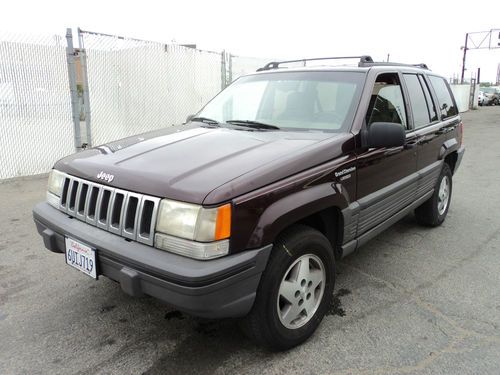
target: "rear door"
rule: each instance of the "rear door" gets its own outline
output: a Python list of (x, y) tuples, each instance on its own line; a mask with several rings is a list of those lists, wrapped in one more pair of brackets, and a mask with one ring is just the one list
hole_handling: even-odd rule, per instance
[(419, 176), (419, 182), (417, 190), (417, 198), (425, 194), (433, 188), (442, 168), (442, 149), (450, 134), (459, 124), (458, 110), (447, 82), (441, 77), (431, 75), (413, 74), (403, 74), (410, 100), (418, 146), (417, 151), (417, 168)]

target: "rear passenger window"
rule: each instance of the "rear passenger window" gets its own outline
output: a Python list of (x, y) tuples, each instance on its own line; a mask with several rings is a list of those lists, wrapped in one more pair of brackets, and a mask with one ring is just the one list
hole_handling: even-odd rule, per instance
[(417, 75), (413, 74), (404, 74), (404, 78), (409, 94), (411, 107), (413, 115), (414, 124), (415, 128), (419, 128), (424, 126), (430, 123), (430, 119), (429, 110), (425, 96), (420, 82)]
[(442, 78), (434, 76), (429, 76), (430, 81), (434, 89), (438, 99), (439, 103), (439, 107), (443, 119), (457, 115), (458, 111), (455, 105), (449, 88), (446, 81)]
[(431, 118), (431, 122), (437, 121), (438, 117), (435, 105), (429, 90), (428, 84), (427, 83), (421, 75), (418, 76), (421, 85), (424, 91), (424, 92), (428, 107)]

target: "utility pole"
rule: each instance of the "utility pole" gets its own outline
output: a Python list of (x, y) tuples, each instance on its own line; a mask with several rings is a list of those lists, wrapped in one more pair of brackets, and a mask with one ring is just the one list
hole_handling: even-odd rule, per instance
[(463, 59), (461, 75), (461, 84), (465, 83), (464, 82), (464, 78), (466, 59), (467, 47), (469, 34), (467, 33), (466, 32), (465, 41), (463, 56)]
[[(496, 29), (491, 29), (487, 31), (471, 32), (466, 33), (465, 38), (465, 43), (463, 47), (463, 56), (461, 76), (461, 83), (464, 84), (464, 78), (466, 67), (466, 58), (467, 52), (470, 48), (471, 50), (480, 49), (500, 49), (500, 29), (498, 28)], [(496, 35), (498, 35), (498, 40), (495, 41)], [(471, 45), (469, 49), (469, 45)]]

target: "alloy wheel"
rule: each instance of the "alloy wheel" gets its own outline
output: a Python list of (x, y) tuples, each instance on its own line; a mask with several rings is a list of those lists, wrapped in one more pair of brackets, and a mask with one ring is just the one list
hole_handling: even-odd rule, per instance
[(322, 260), (317, 256), (313, 254), (306, 254), (295, 260), (285, 273), (280, 285), (277, 300), (277, 310), (280, 321), (287, 328), (292, 329), (296, 329), (301, 327), (308, 323), (317, 310), (322, 300), (325, 288), (326, 278), (325, 267)]

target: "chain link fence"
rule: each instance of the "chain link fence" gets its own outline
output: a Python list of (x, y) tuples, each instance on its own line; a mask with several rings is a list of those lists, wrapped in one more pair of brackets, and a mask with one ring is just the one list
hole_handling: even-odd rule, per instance
[(85, 144), (94, 146), (114, 140), (184, 122), (187, 116), (195, 113), (223, 88), (242, 75), (252, 73), (270, 60), (200, 50), (186, 46), (165, 44), (78, 30), (79, 48), (73, 40), (71, 29), (67, 29), (66, 38), (61, 35), (31, 35), (0, 32), (0, 179), (47, 172), (58, 159), (81, 149)]
[(73, 128), (70, 95), (68, 87), (68, 73), (66, 59), (66, 42), (63, 36), (24, 35), (0, 32), (0, 179), (47, 172), (56, 160), (74, 151)]
[(80, 31), (80, 40), (86, 54), (89, 98), (90, 100), (92, 145), (96, 145), (124, 137), (184, 122), (187, 115), (197, 112), (206, 102), (222, 89), (222, 66), (223, 56), (218, 53), (203, 51), (178, 45), (168, 45), (155, 42), (125, 38), (84, 31)]
[(231, 55), (230, 58), (230, 69), (231, 81), (235, 80), (239, 77), (243, 75), (249, 74), (254, 72), (258, 69), (264, 66), (268, 63), (274, 59), (267, 59), (250, 57), (246, 57)]

